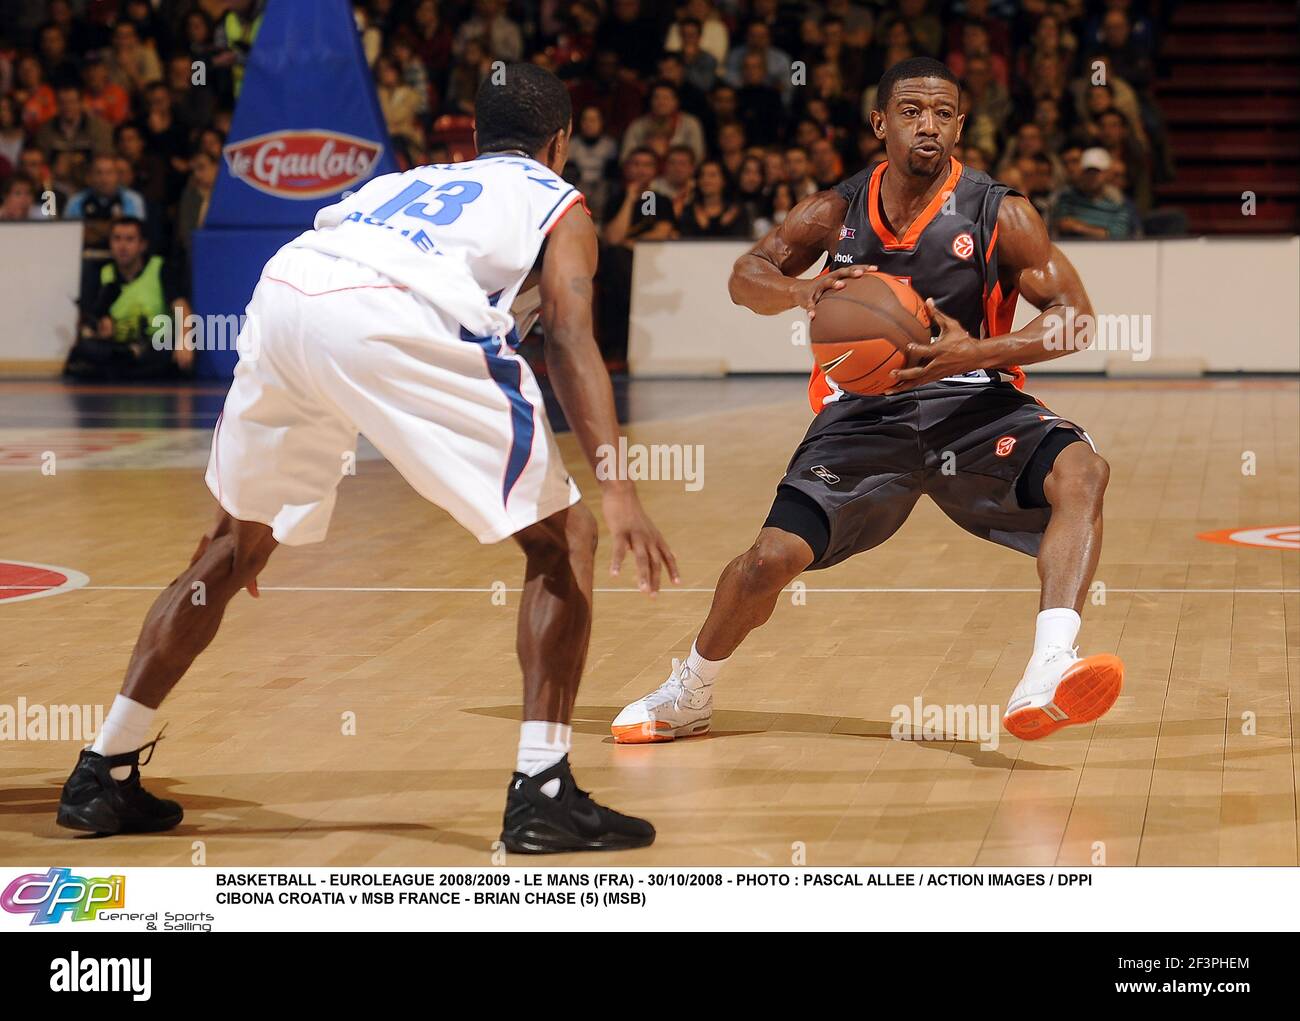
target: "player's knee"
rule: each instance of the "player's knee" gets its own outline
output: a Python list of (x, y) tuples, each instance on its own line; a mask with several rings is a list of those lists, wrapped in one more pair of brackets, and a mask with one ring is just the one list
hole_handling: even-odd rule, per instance
[(1055, 483), (1048, 492), (1049, 500), (1054, 490), (1058, 499), (1086, 499), (1100, 504), (1109, 481), (1110, 467), (1106, 460), (1084, 444), (1075, 444), (1067, 451), (1071, 456), (1062, 455), (1053, 467), (1051, 482)]
[(232, 532), (214, 537), (205, 552), (203, 559), (206, 563), (206, 570), (202, 571), (209, 583), (229, 582), (231, 588), (236, 591), (255, 579), (265, 565), (270, 555), (270, 549), (265, 544), (249, 541)]
[(580, 553), (587, 557), (593, 557), (598, 537), (598, 528), (595, 518), (583, 504), (575, 505), (516, 533), (516, 539), (530, 562), (544, 570), (550, 565), (567, 561), (575, 554)]
[(797, 537), (774, 530), (765, 530), (746, 553), (742, 555), (740, 567), (747, 583), (758, 589), (782, 588), (800, 574), (811, 562), (806, 542)]

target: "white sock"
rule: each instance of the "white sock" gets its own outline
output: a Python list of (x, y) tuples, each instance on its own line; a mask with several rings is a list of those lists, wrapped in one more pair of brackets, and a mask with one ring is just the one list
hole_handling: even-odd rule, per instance
[[(92, 751), (103, 756), (110, 756), (135, 750), (147, 743), (149, 732), (157, 711), (118, 693), (100, 731), (91, 747)], [(117, 766), (110, 771), (114, 779), (123, 780), (130, 776), (130, 766)]]
[[(727, 662), (727, 658), (715, 661), (709, 660), (700, 655), (697, 647), (694, 643), (686, 661), (686, 665), (693, 676), (688, 676), (686, 686), (695, 689), (702, 686), (711, 685), (720, 673)], [(699, 677), (700, 685), (693, 684), (694, 677)]]
[(1071, 608), (1051, 608), (1040, 612), (1037, 616), (1033, 657), (1037, 658), (1050, 648), (1063, 648), (1072, 649), (1081, 626), (1081, 619), (1079, 614)]
[[(559, 762), (570, 751), (572, 730), (571, 726), (554, 722), (529, 720), (522, 722), (518, 749), (516, 770), (529, 776), (535, 776)], [(560, 789), (560, 780), (553, 779), (542, 785), (542, 792), (550, 797), (554, 797)]]

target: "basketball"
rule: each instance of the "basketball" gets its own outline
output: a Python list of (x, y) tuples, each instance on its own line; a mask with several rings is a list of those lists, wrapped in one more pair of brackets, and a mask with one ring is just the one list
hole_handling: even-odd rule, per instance
[(905, 348), (910, 343), (928, 343), (930, 339), (930, 319), (923, 300), (911, 287), (894, 277), (872, 271), (860, 277), (846, 279), (843, 289), (827, 290), (818, 301), (811, 325), (811, 338), (814, 359), (829, 378), (846, 391), (866, 395), (881, 394), (895, 381), (889, 373), (906, 365)]

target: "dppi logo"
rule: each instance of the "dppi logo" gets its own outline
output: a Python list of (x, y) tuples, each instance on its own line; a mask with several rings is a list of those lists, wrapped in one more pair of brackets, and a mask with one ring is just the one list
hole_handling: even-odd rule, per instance
[(0, 893), (0, 907), (12, 914), (32, 914), (31, 925), (58, 923), (70, 910), (74, 921), (94, 920), (100, 910), (124, 908), (125, 899), (125, 876), (120, 875), (98, 878), (88, 878), (72, 875), (68, 868), (51, 868), (45, 875), (31, 873), (18, 876)]

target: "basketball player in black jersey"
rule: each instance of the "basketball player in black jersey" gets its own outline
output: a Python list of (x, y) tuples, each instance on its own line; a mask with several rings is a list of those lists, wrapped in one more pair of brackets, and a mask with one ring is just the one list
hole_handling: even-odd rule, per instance
[[(675, 661), (668, 682), (620, 712), (612, 727), (620, 744), (660, 741), (703, 733), (710, 725), (713, 681), (748, 633), (768, 620), (782, 591), (803, 571), (829, 567), (885, 541), (901, 526), (923, 493), (960, 526), (978, 536), (1037, 557), (1041, 596), (1033, 655), (1003, 714), (1006, 729), (1025, 740), (1043, 737), (1063, 726), (1095, 720), (1112, 706), (1122, 685), (1123, 665), (1114, 655), (1076, 656), (1079, 614), (1099, 557), (1108, 468), (1081, 427), (1060, 418), (1022, 390), (1022, 364), (1051, 360), (1084, 346), (1062, 335), (1061, 325), (1093, 314), (1088, 297), (1071, 262), (1053, 245), (1037, 212), (1026, 198), (951, 158), (962, 129), (957, 81), (941, 62), (918, 57), (889, 68), (879, 83), (871, 125), (886, 147), (887, 162), (800, 202), (783, 222), (736, 263), (729, 285), (732, 300), (762, 315), (803, 307), (812, 317), (819, 296), (870, 268), (905, 279), (927, 302), (939, 335), (928, 345), (913, 345), (885, 396), (843, 394), (816, 369), (809, 391), (816, 417), (794, 454), (755, 544), (726, 567), (717, 585), (710, 613), (685, 662)], [(1015, 333), (1010, 325), (1019, 295), (1042, 313)], [(811, 280), (798, 277), (825, 255), (831, 271)]]

